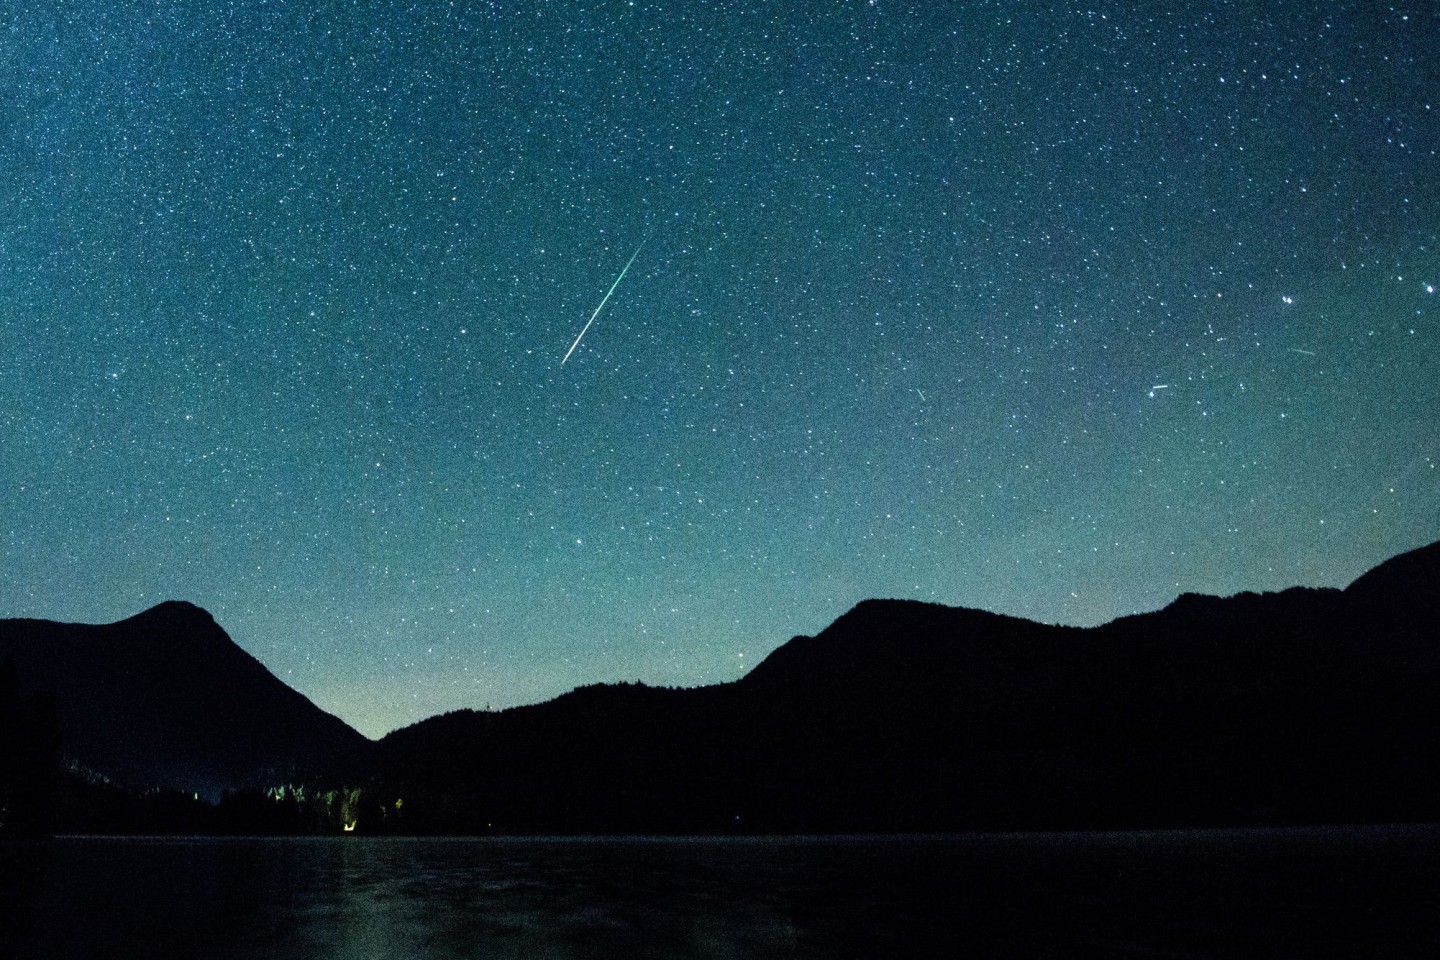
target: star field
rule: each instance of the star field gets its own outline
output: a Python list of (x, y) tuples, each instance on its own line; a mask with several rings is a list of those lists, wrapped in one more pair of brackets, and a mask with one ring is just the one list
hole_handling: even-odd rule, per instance
[[(1179, 593), (1343, 584), (1386, 557), (1440, 537), (1440, 19), (1431, 5), (1333, 4), (1321, 12), (1247, 4), (836, 3), (79, 1), (0, 12), (0, 615), (108, 622), (170, 597), (196, 602), (281, 678), (371, 736), (447, 709), (532, 703), (583, 683), (614, 680), (690, 685), (732, 679), (794, 633), (813, 633), (864, 597), (911, 597), (1081, 625), (1163, 605)], [(564, 354), (641, 241), (645, 246), (565, 366)]]

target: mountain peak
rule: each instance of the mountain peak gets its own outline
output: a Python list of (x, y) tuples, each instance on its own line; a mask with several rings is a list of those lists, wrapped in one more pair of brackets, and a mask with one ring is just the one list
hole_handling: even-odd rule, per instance
[(169, 786), (213, 795), (239, 786), (281, 782), (323, 771), (348, 769), (369, 749), (364, 738), (275, 677), (265, 666), (235, 643), (207, 611), (191, 603), (171, 600), (116, 623), (95, 625), (0, 620), (0, 658), (13, 655), (22, 678), (35, 688), (53, 690), (67, 756), (104, 775), (142, 787)]
[(1391, 558), (1381, 563), (1359, 577), (1346, 588), (1346, 593), (1371, 597), (1381, 593), (1392, 594), (1398, 591), (1414, 596), (1427, 594), (1434, 589), (1434, 585), (1440, 577), (1440, 540)]
[(214, 623), (213, 617), (208, 611), (190, 602), (181, 600), (166, 600), (141, 612), (138, 616), (144, 617), (153, 616), (200, 618)]
[(861, 601), (822, 631), (821, 636), (858, 632), (874, 633), (884, 636), (911, 631), (927, 632), (938, 628), (951, 629), (959, 625), (973, 628), (1016, 619), (1005, 615), (967, 607), (952, 607), (932, 602), (903, 599), (867, 599)]
[(187, 601), (167, 600), (114, 624), (134, 628), (142, 628), (146, 635), (161, 636), (178, 639), (218, 635), (228, 637), (211, 614), (201, 607)]

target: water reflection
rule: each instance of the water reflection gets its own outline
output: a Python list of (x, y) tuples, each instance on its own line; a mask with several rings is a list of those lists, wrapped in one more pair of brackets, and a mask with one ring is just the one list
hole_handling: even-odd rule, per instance
[(360, 838), (257, 840), (66, 839), (40, 846), (0, 848), (0, 898), (11, 914), (0, 955), (17, 957), (360, 958), (609, 958), (1245, 956), (1426, 956), (1440, 937), (1440, 828), (1411, 827), (1333, 830), (986, 837), (751, 840), (440, 840)]

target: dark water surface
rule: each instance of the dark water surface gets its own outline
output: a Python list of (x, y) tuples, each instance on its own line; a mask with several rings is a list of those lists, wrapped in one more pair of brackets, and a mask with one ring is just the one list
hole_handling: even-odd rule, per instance
[(1154, 957), (1440, 957), (1440, 826), (1376, 828), (881, 838), (747, 839), (157, 839), (65, 838), (46, 844), (0, 846), (0, 958), (391, 958)]

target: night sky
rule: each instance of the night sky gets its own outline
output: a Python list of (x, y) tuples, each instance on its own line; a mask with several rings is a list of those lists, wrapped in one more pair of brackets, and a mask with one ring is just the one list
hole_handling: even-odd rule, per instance
[[(108, 623), (171, 597), (196, 602), (281, 678), (371, 736), (447, 709), (532, 703), (592, 681), (690, 685), (733, 679), (794, 633), (814, 633), (864, 597), (916, 598), (1083, 626), (1162, 606), (1179, 593), (1344, 584), (1384, 558), (1440, 536), (1440, 17), (1434, 5), (1199, 3), (628, 2), (25, 0), (0, 14), (0, 615)], [(632, 256), (635, 260), (565, 365), (560, 361)]]

